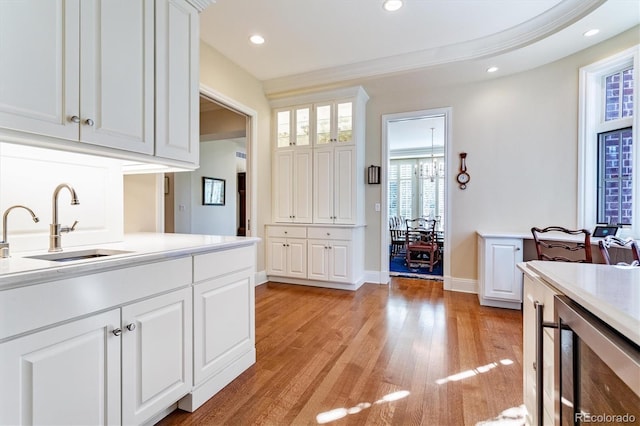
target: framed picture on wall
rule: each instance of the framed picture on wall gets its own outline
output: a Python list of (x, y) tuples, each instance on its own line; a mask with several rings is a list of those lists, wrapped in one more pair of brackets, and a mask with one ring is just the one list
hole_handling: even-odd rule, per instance
[(216, 178), (206, 177), (202, 177), (202, 183), (203, 205), (225, 205), (225, 180)]

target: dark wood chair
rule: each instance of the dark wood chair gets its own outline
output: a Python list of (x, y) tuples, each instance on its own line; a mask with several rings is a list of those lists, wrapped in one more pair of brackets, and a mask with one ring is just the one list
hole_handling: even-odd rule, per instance
[(435, 233), (435, 221), (421, 218), (415, 219), (407, 219), (406, 222), (405, 248), (406, 252), (405, 256), (407, 266), (411, 268), (424, 266), (429, 268), (429, 272), (433, 272), (433, 268), (440, 260), (440, 252)]
[[(610, 235), (599, 241), (598, 245), (603, 258), (607, 265), (614, 265), (619, 264), (632, 265), (636, 266), (640, 265), (640, 249), (637, 242), (631, 238), (624, 240), (618, 237)], [(630, 256), (622, 256), (624, 259), (619, 256), (612, 255), (610, 248), (615, 247), (618, 254), (622, 253), (627, 254), (627, 246), (630, 250)], [(630, 257), (634, 259), (629, 262), (628, 259)]]
[(591, 243), (590, 238), (591, 234), (587, 229), (573, 230), (558, 226), (551, 226), (542, 229), (535, 227), (531, 228), (537, 252), (538, 260), (592, 263), (592, 258)]
[(392, 217), (389, 219), (390, 239), (390, 262), (395, 257), (401, 254), (404, 254), (405, 246), (405, 234), (404, 225), (398, 217)]

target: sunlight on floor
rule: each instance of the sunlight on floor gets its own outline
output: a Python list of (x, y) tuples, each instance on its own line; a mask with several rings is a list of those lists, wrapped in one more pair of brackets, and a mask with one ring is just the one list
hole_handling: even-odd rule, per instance
[(458, 381), (463, 379), (475, 376), (480, 373), (485, 373), (500, 365), (509, 365), (513, 364), (513, 361), (508, 359), (503, 359), (498, 362), (494, 362), (483, 366), (477, 367), (473, 369), (460, 372), (441, 379), (436, 380), (436, 384), (444, 384), (448, 382), (454, 381)]
[(365, 402), (357, 404), (356, 406), (349, 408), (338, 408), (328, 411), (320, 413), (316, 416), (316, 421), (320, 424), (328, 423), (339, 419), (345, 417), (350, 414), (355, 414), (360, 412), (365, 409), (370, 408), (372, 405), (386, 403), (398, 400), (406, 397), (411, 393), (408, 391), (398, 391), (383, 396), (382, 398), (372, 403)]
[(527, 411), (525, 405), (521, 405), (517, 407), (512, 407), (507, 409), (503, 411), (496, 417), (492, 419), (487, 420), (476, 423), (476, 426), (524, 426), (526, 423), (526, 417)]

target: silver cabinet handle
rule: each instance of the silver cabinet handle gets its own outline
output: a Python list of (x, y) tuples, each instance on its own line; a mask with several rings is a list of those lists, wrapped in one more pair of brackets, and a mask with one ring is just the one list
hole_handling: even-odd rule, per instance
[(75, 116), (70, 117), (70, 121), (74, 123), (80, 123), (80, 119), (79, 117), (74, 115)]
[(132, 331), (136, 329), (136, 325), (133, 323), (131, 323), (126, 326), (127, 330)]
[(85, 120), (85, 124), (89, 125), (87, 126), (92, 126), (94, 125), (94, 121), (90, 118)]
[(557, 324), (544, 322), (544, 318), (543, 314), (544, 310), (544, 305), (538, 301), (534, 301), (535, 313), (535, 359), (534, 368), (536, 372), (536, 411), (539, 424), (541, 424), (544, 415), (543, 388), (544, 385), (543, 380), (543, 357), (544, 355), (543, 344), (544, 339), (543, 328), (557, 328)]
[(120, 336), (122, 333), (122, 329), (118, 328), (117, 328), (112, 331), (112, 333), (116, 336)]

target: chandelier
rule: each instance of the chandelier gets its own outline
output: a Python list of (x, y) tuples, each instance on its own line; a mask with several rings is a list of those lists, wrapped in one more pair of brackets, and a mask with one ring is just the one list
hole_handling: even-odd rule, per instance
[(436, 158), (434, 148), (434, 134), (435, 128), (431, 126), (431, 147), (430, 162), (420, 163), (420, 177), (425, 179), (429, 179), (432, 183), (436, 178), (442, 177), (443, 173), (442, 167), (443, 169), (444, 164), (442, 163), (439, 164)]

